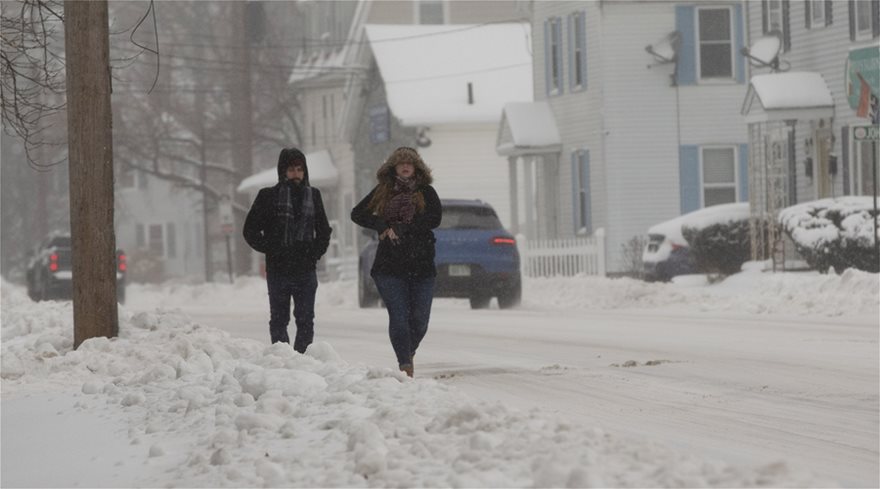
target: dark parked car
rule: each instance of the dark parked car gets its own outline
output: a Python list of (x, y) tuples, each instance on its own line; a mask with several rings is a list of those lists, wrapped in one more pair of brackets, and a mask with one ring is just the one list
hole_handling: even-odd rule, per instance
[[(433, 231), (437, 240), (435, 262), (437, 273), (433, 297), (448, 298), (469, 298), (472, 309), (486, 308), (493, 297), (497, 297), (500, 308), (509, 308), (518, 305), (521, 299), (521, 288), (520, 259), (514, 237), (505, 230), (492, 207), (478, 200), (442, 200), (443, 211), (441, 225)], [(362, 249), (359, 259), (359, 303), (361, 307), (374, 307), (379, 305), (380, 298), (370, 274), (378, 243), (377, 237), (371, 232), (371, 241)]]
[[(37, 246), (29, 262), (26, 274), (27, 286), (27, 291), (30, 298), (35, 301), (57, 299), (71, 299), (73, 294), (72, 275), (71, 238), (69, 234), (56, 233), (49, 236)], [(126, 255), (121, 250), (117, 250), (116, 255), (117, 299), (119, 303), (124, 303), (127, 262)]]

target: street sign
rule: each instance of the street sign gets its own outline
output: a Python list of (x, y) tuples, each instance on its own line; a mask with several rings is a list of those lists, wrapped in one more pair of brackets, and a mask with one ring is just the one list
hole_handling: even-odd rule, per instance
[(876, 141), (880, 140), (880, 127), (876, 126), (854, 126), (853, 129), (853, 139), (857, 141)]
[(234, 231), (234, 221), (232, 203), (230, 198), (224, 196), (220, 201), (218, 205), (218, 212), (221, 230), (222, 234), (227, 235), (231, 235)]

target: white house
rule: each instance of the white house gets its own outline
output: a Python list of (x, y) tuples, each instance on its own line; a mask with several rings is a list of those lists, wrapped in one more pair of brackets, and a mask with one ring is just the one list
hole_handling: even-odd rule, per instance
[[(774, 219), (779, 209), (801, 202), (844, 195), (873, 195), (875, 185), (873, 172), (880, 160), (877, 99), (880, 94), (880, 2), (864, 0), (846, 2), (826, 0), (795, 2), (787, 0), (747, 2), (752, 63), (750, 85), (741, 108), (742, 120), (748, 128), (751, 148), (750, 163), (754, 192), (752, 216)], [(756, 235), (754, 254), (762, 259), (766, 245), (782, 253), (781, 235), (772, 228), (769, 235)]]
[(623, 247), (653, 224), (708, 205), (748, 200), (747, 155), (747, 133), (737, 114), (747, 88), (746, 63), (740, 52), (746, 41), (743, 3), (739, 1), (637, 2), (534, 2), (533, 24), (534, 82), (534, 106), (528, 107), (508, 106), (505, 110), (505, 124), (539, 115), (552, 116), (560, 136), (545, 134), (534, 148), (523, 143), (516, 127), (502, 127), (498, 135), (498, 153), (510, 158), (511, 174), (534, 183), (524, 189), (519, 218), (531, 238), (587, 237), (601, 227), (607, 232), (607, 271), (627, 272)]
[[(495, 153), (496, 139), (504, 103), (515, 101), (531, 101), (532, 86), (529, 24), (521, 23), (439, 26), (411, 25), (367, 25), (366, 32), (378, 71), (378, 82), (384, 86), (385, 100), (374, 101), (367, 109), (367, 113), (376, 115), (387, 109), (387, 116), (395, 119), (401, 128), (413, 131), (420, 154), (433, 171), (436, 189), (442, 198), (476, 198), (492, 204), (504, 224), (511, 225), (507, 160)], [(382, 161), (364, 162), (374, 171)]]

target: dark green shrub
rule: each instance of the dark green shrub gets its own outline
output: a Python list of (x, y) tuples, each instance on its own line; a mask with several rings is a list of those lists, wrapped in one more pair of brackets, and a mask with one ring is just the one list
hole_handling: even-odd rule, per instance
[(751, 258), (749, 221), (745, 219), (710, 225), (701, 229), (686, 226), (682, 226), (682, 235), (687, 240), (696, 261), (698, 269), (701, 273), (718, 274), (726, 276), (739, 272), (743, 263)]

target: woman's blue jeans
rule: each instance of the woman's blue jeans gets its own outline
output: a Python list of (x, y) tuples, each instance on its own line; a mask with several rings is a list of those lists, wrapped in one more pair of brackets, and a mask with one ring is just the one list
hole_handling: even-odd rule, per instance
[(389, 336), (398, 361), (399, 366), (412, 365), (412, 358), (427, 331), (433, 298), (434, 277), (430, 277), (418, 279), (403, 278), (387, 275), (374, 275), (373, 279), (389, 314)]

